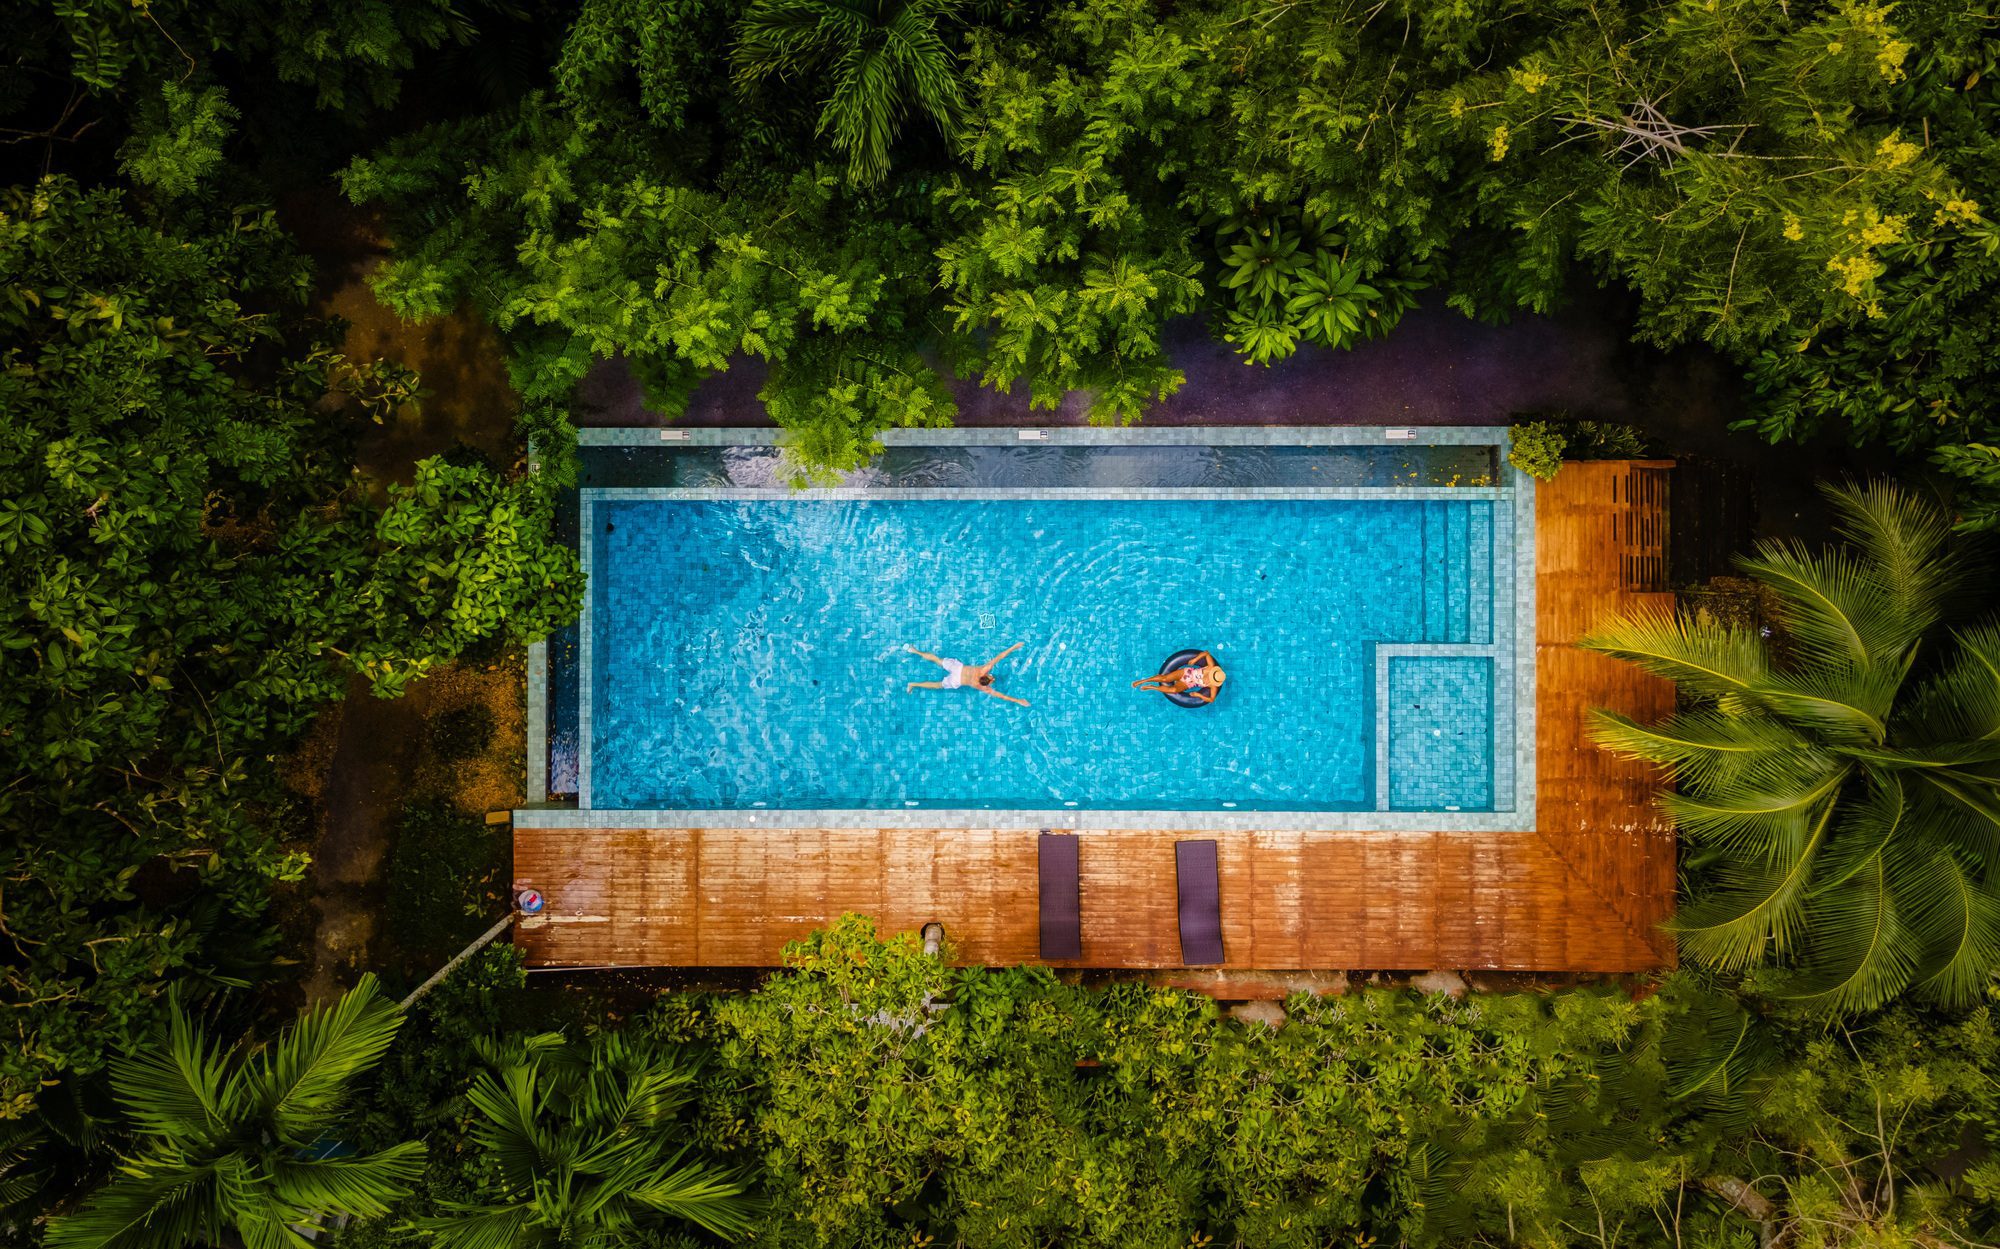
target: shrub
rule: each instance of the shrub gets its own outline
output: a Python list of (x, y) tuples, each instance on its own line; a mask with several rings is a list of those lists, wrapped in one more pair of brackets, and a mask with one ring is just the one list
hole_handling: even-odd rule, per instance
[(1564, 452), (1568, 445), (1568, 435), (1554, 422), (1543, 419), (1514, 425), (1509, 432), (1512, 446), (1507, 460), (1513, 467), (1539, 480), (1551, 480), (1560, 469)]
[(1633, 425), (1583, 420), (1574, 424), (1567, 450), (1574, 459), (1624, 459), (1645, 458), (1649, 453), (1648, 443), (1642, 431)]

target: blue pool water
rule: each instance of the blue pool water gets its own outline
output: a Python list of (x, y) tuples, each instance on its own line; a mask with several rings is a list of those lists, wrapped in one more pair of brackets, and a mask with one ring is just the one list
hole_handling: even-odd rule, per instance
[[(614, 809), (903, 808), (1398, 810), (1491, 809), (1496, 745), (1493, 657), (1475, 651), (1494, 640), (1495, 505), (1488, 498), (1259, 500), (835, 500), (779, 497), (746, 501), (596, 500), (587, 513), (592, 545), (589, 806)], [(1210, 648), (1230, 677), (1214, 706), (1186, 710), (1128, 685), (1186, 646)], [(1033, 703), (1026, 709), (968, 691), (905, 691), (905, 682), (938, 679), (939, 669), (903, 651), (905, 644), (977, 664), (1018, 640), (1024, 646), (998, 667), (999, 688)], [(1444, 654), (1385, 653), (1378, 692), (1378, 644), (1447, 644)], [(1387, 793), (1379, 793), (1378, 719), (1388, 742)]]

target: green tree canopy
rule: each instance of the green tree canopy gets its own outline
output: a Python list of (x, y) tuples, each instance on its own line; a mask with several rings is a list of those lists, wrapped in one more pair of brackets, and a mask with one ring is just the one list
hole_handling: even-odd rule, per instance
[[(772, 362), (765, 402), (810, 462), (847, 467), (873, 452), (880, 429), (950, 420), (940, 367), (1051, 406), (1080, 391), (1096, 421), (1133, 421), (1181, 384), (1163, 339), (1170, 320), (1196, 314), (1254, 363), (1388, 333), (1424, 289), (1484, 318), (1555, 310), (1581, 281), (1617, 284), (1637, 294), (1637, 336), (1659, 346), (1709, 342), (1745, 372), (1752, 427), (1773, 440), (1828, 431), (1931, 459), (1958, 487), (1957, 518), (1976, 527), (2000, 521), (1991, 305), (2000, 282), (2000, 241), (1983, 207), (1999, 197), (1995, 89), (2000, 26), (1959, 2), (1888, 7), (1845, 0), (1775, 6), (1756, 0), (1655, 7), (1565, 1), (1524, 9), (1424, 1), (1335, 11), (1278, 0), (1075, 0), (1020, 23), (968, 4), (957, 54), (940, 5), (782, 2), (754, 5), (737, 28), (715, 4), (589, 0), (556, 67), (556, 100), (395, 144), (349, 171), (349, 194), (388, 207), (405, 254), (381, 278), (384, 297), (415, 316), (474, 299), (513, 336), (527, 374), (550, 381), (553, 405), (593, 357), (627, 355), (670, 415), (695, 381), (745, 354)], [(900, 100), (924, 98), (945, 113), (965, 98), (949, 151), (881, 169)], [(829, 78), (826, 126), (854, 128), (859, 188), (828, 157), (800, 105), (816, 72)]]
[[(473, 28), (450, 0), (284, 0), (276, 4), (247, 0), (156, 0), (136, 6), (124, 0), (74, 0), (54, 5), (15, 0), (4, 7), (10, 46), (20, 54), (0, 75), (29, 78), (67, 64), (70, 77), (93, 93), (110, 97), (128, 91), (144, 97), (206, 69), (219, 52), (273, 72), (280, 81), (310, 88), (319, 107), (333, 109), (393, 103), (420, 50), (470, 38)], [(10, 93), (26, 91), (25, 83), (15, 82)]]
[(1202, 995), (1129, 984), (1098, 992), (1060, 983), (1047, 968), (958, 969), (924, 953), (911, 933), (878, 941), (869, 922), (852, 917), (787, 949), (788, 973), (716, 1007), (717, 1072), (707, 1099), (720, 1141), (761, 1152), (775, 1204), (774, 1244), (897, 1244), (922, 1235), (977, 1245), (1322, 1245), (1370, 1234), (1430, 1245), (1452, 1230), (1430, 1218), (1451, 1197), (1489, 1227), (1504, 1223), (1510, 1201), (1523, 1228), (1552, 1234), (1588, 1200), (1564, 1184), (1577, 1156), (1617, 1159), (1651, 1149), (1627, 1134), (1662, 1102), (1657, 1061), (1614, 1093), (1607, 1082), (1618, 1047), (1650, 1035), (1658, 1011), (1611, 994), (1583, 993), (1547, 1004), (1530, 997), (1447, 998), (1387, 993), (1289, 1000), (1290, 1021), (1278, 1033), (1221, 1019)]
[(1608, 989), (1445, 996), (1381, 990), (1290, 997), (1281, 1029), (1227, 1018), (1202, 994), (1130, 984), (1095, 990), (1060, 982), (1045, 968), (954, 968), (905, 934), (877, 940), (868, 922), (852, 917), (787, 949), (787, 971), (698, 1015), (676, 994), (652, 1024), (703, 1034), (716, 1046), (701, 1098), (707, 1140), (762, 1156), (772, 1207), (759, 1243), (1174, 1246), (1476, 1245), (1727, 1246), (1782, 1234), (1803, 1243), (1967, 1243), (1999, 1230), (1986, 1203), (2000, 1191), (2000, 1169), (1971, 1142), (1996, 1142), (1994, 989), (1958, 1021), (1900, 1007), (1833, 1033), (1810, 1015), (1754, 1016), (1682, 973), (1642, 1000)]

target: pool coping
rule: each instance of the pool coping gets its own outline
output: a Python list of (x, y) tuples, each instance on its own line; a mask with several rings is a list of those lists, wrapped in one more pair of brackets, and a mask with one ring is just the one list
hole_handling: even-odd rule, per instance
[[(1534, 481), (1498, 457), (1500, 485), (1491, 487), (968, 488), (920, 489), (593, 488), (579, 493), (579, 536), (593, 533), (593, 502), (654, 498), (696, 501), (747, 499), (955, 499), (959, 500), (1096, 499), (1347, 499), (1380, 497), (1386, 489), (1405, 499), (1482, 498), (1512, 504), (1510, 558), (1501, 558), (1496, 525), (1491, 643), (1378, 643), (1374, 663), (1383, 682), (1390, 656), (1414, 654), (1491, 655), (1512, 680), (1495, 681), (1495, 732), (1501, 732), (1502, 706), (1508, 704), (1514, 750), (1495, 752), (1493, 785), (1496, 809), (1504, 792), (1513, 795), (1508, 808), (1473, 812), (1387, 810), (1387, 705), (1376, 719), (1376, 809), (1351, 811), (1242, 809), (1146, 810), (987, 808), (858, 808), (606, 809), (591, 807), (591, 680), (579, 680), (577, 801), (552, 803), (548, 795), (548, 644), (529, 646), (527, 704), (528, 802), (514, 814), (521, 827), (660, 828), (768, 827), (773, 828), (1019, 828), (1439, 832), (1530, 831), (1535, 825), (1535, 562)], [(1191, 427), (1141, 429), (1098, 428), (892, 430), (880, 440), (891, 446), (1046, 445), (1252, 446), (1507, 445), (1506, 427)], [(768, 446), (781, 444), (782, 431), (763, 429), (661, 429), (648, 427), (579, 430), (582, 446)], [(591, 672), (593, 594), (586, 588), (577, 641), (577, 669)], [(588, 579), (595, 544), (579, 539), (579, 558)], [(1501, 604), (1513, 606), (1503, 639)]]
[[(1509, 446), (1507, 426), (1327, 426), (1315, 427), (1255, 426), (1107, 427), (1098, 425), (1039, 428), (997, 427), (884, 430), (877, 439), (885, 447), (930, 446), (1008, 446), (1026, 444), (1065, 446), (1373, 446), (1382, 445)], [(777, 429), (670, 427), (596, 427), (577, 430), (579, 447), (659, 446), (783, 446), (785, 434)], [(1503, 473), (1514, 472), (1503, 460)]]

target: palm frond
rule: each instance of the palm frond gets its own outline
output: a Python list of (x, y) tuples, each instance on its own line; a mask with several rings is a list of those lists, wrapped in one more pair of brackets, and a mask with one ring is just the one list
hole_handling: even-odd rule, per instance
[(1913, 808), (1901, 778), (1892, 773), (1877, 779), (1866, 795), (1840, 812), (1836, 833), (1820, 865), (1812, 888), (1815, 894), (1838, 889), (1896, 841), (1899, 836), (1911, 832)]
[(655, 1123), (672, 1117), (691, 1099), (696, 1074), (690, 1067), (662, 1064), (633, 1073), (628, 1083), (626, 1116), (638, 1124)]
[(1692, 840), (1723, 846), (1770, 861), (1791, 856), (1803, 843), (1808, 828), (1833, 804), (1852, 773), (1847, 765), (1807, 757), (1763, 757), (1725, 784), (1687, 792), (1662, 794), (1661, 805), (1684, 834)]
[(37, 1122), (0, 1121), (0, 1225), (4, 1225), (6, 1215), (23, 1205), (40, 1192), (50, 1175), (49, 1167), (37, 1165), (49, 1137)]
[(1667, 996), (1674, 1012), (1660, 1042), (1660, 1058), (1667, 1077), (1667, 1096), (1675, 1102), (1699, 1110), (1705, 1122), (1726, 1127), (1747, 1125), (1760, 1087), (1777, 1059), (1777, 1046), (1769, 1026), (1742, 1007), (1736, 999), (1711, 992), (1688, 993), (1670, 988)]
[(1871, 855), (1836, 888), (1816, 891), (1808, 903), (1809, 955), (1801, 971), (1787, 985), (1787, 995), (1828, 1011), (1846, 1013), (1871, 1009), (1907, 985), (1923, 953), (1922, 941), (1909, 926), (1899, 904), (1893, 865), (1908, 858), (1887, 846), (1882, 852)]
[(965, 105), (960, 78), (956, 70), (956, 58), (938, 33), (938, 11), (944, 6), (916, 3), (905, 5), (885, 27), (885, 47), (910, 85), (918, 102), (948, 137), (954, 134)]
[(1956, 648), (1947, 666), (1918, 689), (1903, 720), (1914, 740), (1926, 743), (1977, 741), (1987, 743), (2000, 742), (2000, 625), (1985, 625), (1955, 634)]
[(1591, 731), (1600, 746), (1666, 767), (1682, 791), (1661, 796), (1661, 805), (1702, 852), (1690, 861), (1691, 897), (1673, 924), (1688, 960), (1736, 972), (1767, 961), (1790, 967), (1787, 990), (1835, 1012), (1869, 1009), (1912, 986), (1944, 1002), (1968, 1002), (2000, 966), (2000, 732), (2000, 624), (1988, 623), (1959, 633), (1942, 669), (1913, 691), (1906, 688), (1918, 654), (1960, 590), (1977, 583), (1941, 509), (1886, 484), (1829, 490), (1847, 547), (1819, 555), (1795, 545), (1765, 544), (1743, 567), (1780, 596), (1793, 662), (1779, 668), (1758, 636), (1655, 612), (1613, 622), (1581, 643), (1675, 681), (1714, 707), (1647, 726), (1611, 713), (1596, 713)]
[(1858, 560), (1838, 550), (1816, 555), (1795, 543), (1762, 543), (1756, 556), (1739, 561), (1743, 571), (1777, 591), (1787, 634), (1810, 663), (1840, 666), (1869, 664), (1916, 641), (1902, 629), (1902, 616)]
[(382, 1151), (362, 1156), (316, 1160), (299, 1159), (280, 1163), (273, 1169), (274, 1190), (282, 1200), (301, 1210), (376, 1219), (388, 1214), (392, 1205), (411, 1193), (422, 1174), (426, 1150), (422, 1142), (402, 1142)]
[(1593, 631), (1576, 644), (1582, 648), (1622, 659), (1706, 697), (1718, 699), (1745, 695), (1769, 677), (1768, 656), (1762, 640), (1754, 631), (1700, 622), (1676, 613), (1650, 610), (1615, 619)]
[(187, 1245), (211, 1243), (219, 1229), (213, 1219), (215, 1175), (209, 1167), (178, 1167), (162, 1159), (126, 1168), (91, 1195), (75, 1212), (50, 1219), (43, 1239), (49, 1249), (180, 1249)]
[(228, 1055), (220, 1045), (213, 1044), (177, 1000), (170, 1003), (165, 1034), (111, 1065), (114, 1095), (142, 1133), (160, 1137), (200, 1136), (221, 1128), (230, 1117), (226, 1098)]
[(1952, 1009), (1967, 1007), (1976, 1002), (2000, 965), (2000, 888), (1976, 877), (1950, 853), (1937, 853), (1923, 866), (1926, 878), (1911, 889), (1914, 924), (1927, 940), (1921, 979), (1914, 986), (1918, 992)]
[(1895, 772), (1926, 771), (1948, 772), (1987, 767), (2000, 764), (2000, 741), (1972, 741), (1941, 742), (1919, 747), (1879, 746), (1841, 746), (1841, 756), (1874, 769)]
[(1664, 767), (1672, 778), (1699, 787), (1728, 784), (1772, 754), (1809, 751), (1809, 743), (1781, 722), (1757, 715), (1731, 716), (1707, 709), (1677, 715), (1647, 726), (1617, 712), (1600, 709), (1592, 711), (1589, 732), (1594, 743), (1623, 756), (1646, 760)]
[(333, 1003), (314, 1009), (285, 1030), (269, 1049), (253, 1057), (245, 1072), (248, 1096), (281, 1129), (307, 1139), (318, 1132), (326, 1117), (340, 1107), (354, 1078), (377, 1063), (399, 1029), (402, 1016), (393, 1004), (380, 996), (373, 975), (364, 975), (354, 988)]
[(224, 1205), (229, 1224), (245, 1249), (315, 1249), (314, 1242), (303, 1233), (324, 1231), (315, 1211), (290, 1205), (280, 1200), (270, 1186), (245, 1176), (238, 1185), (225, 1185)]
[(835, 150), (847, 156), (849, 180), (861, 186), (881, 181), (890, 167), (890, 152), (913, 105), (923, 111), (948, 138), (956, 134), (965, 103), (957, 58), (940, 27), (955, 18), (959, 4), (940, 0), (911, 0), (879, 5), (850, 0), (755, 0), (738, 24), (732, 59), (736, 81), (746, 86), (768, 78), (816, 74), (832, 86), (817, 118), (818, 134), (830, 137)]
[(886, 175), (889, 165), (889, 150), (900, 127), (902, 108), (894, 83), (893, 67), (877, 48), (855, 47), (842, 56), (834, 75), (834, 86), (819, 118), (819, 132), (831, 135), (836, 148), (849, 156), (849, 177), (859, 185), (871, 185)]
[(631, 1198), (642, 1205), (698, 1225), (719, 1236), (734, 1237), (751, 1228), (756, 1205), (748, 1196), (748, 1183), (740, 1173), (702, 1162), (681, 1162), (688, 1150), (684, 1147), (675, 1153), (648, 1182), (631, 1190)]
[(1789, 859), (1728, 863), (1711, 890), (1691, 900), (1667, 926), (1678, 935), (1682, 950), (1696, 963), (1731, 972), (1743, 971), (1773, 951), (1782, 956), (1797, 945), (1803, 924), (1804, 902), (1815, 863), (1833, 817), (1834, 803), (1826, 802)]
[(444, 1206), (445, 1214), (417, 1218), (411, 1221), (412, 1228), (426, 1235), (436, 1249), (516, 1249), (534, 1222), (534, 1211), (529, 1205), (473, 1206), (453, 1203)]
[(1782, 717), (1837, 743), (1881, 744), (1888, 737), (1888, 723), (1897, 693), (1906, 674), (1911, 652), (1903, 652), (1880, 663), (1845, 669), (1820, 667), (1769, 676), (1755, 684), (1746, 696), (1772, 714)]
[(828, 0), (764, 0), (751, 6), (737, 26), (738, 43), (732, 55), (738, 81), (746, 84), (770, 77), (787, 77), (809, 68), (832, 48), (864, 38), (869, 22), (855, 7)]
[(561, 1228), (568, 1244), (628, 1244), (663, 1216), (686, 1219), (721, 1235), (747, 1230), (753, 1206), (737, 1174), (701, 1161), (686, 1161), (687, 1148), (670, 1153), (677, 1127), (668, 1114), (684, 1104), (695, 1067), (671, 1047), (625, 1034), (611, 1034), (556, 1049), (516, 1047), (492, 1055), (502, 1061), (477, 1079), (467, 1095), (476, 1113), (472, 1136), (498, 1165), (504, 1182), (490, 1191), (490, 1201), (448, 1207), (447, 1217), (419, 1222), (449, 1249), (499, 1249), (507, 1237), (526, 1234), (529, 1227)]
[(1914, 640), (1938, 621), (1945, 602), (1965, 573), (1965, 563), (1950, 549), (1951, 521), (1942, 509), (1885, 479), (1862, 485), (1826, 485), (1821, 488), (1836, 512), (1836, 529), (1859, 549), (1892, 609), (1900, 616), (1900, 629)]
[(1926, 813), (1937, 835), (1984, 859), (1993, 859), (2000, 850), (2000, 786), (1992, 777), (1953, 769), (1921, 771), (1915, 774), (1932, 799), (1926, 806)]
[(469, 1090), (466, 1098), (478, 1115), (471, 1128), (474, 1140), (493, 1154), (508, 1182), (523, 1192), (533, 1190), (536, 1176), (550, 1163), (550, 1143), (538, 1122), (543, 1095), (536, 1066), (530, 1061), (507, 1066), (496, 1073), (481, 1072)]

